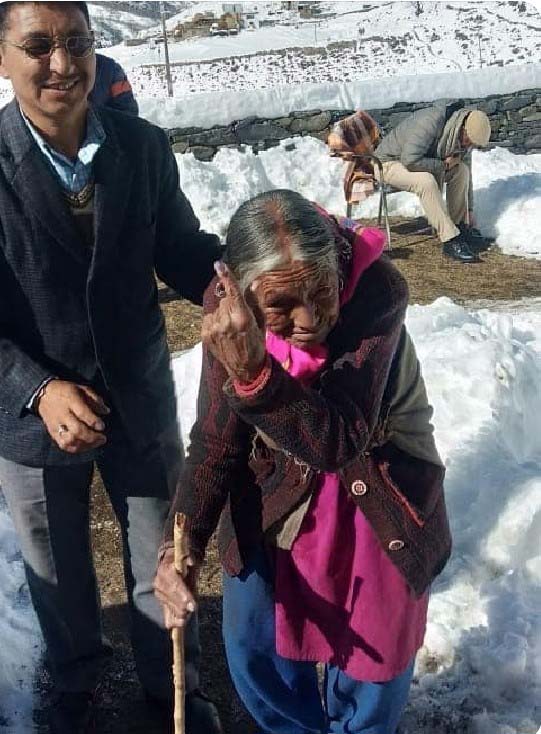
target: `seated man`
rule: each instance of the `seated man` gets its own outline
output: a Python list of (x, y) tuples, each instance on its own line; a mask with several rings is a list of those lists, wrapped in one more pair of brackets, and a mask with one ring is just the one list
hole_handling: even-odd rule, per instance
[[(471, 173), (471, 148), (488, 146), (491, 131), (489, 119), (483, 111), (463, 109), (456, 102), (452, 104), (439, 104), (415, 112), (384, 137), (377, 149), (377, 154), (383, 163), (383, 177), (385, 182), (397, 189), (412, 192), (419, 196), (427, 217), (443, 244), (443, 255), (465, 263), (479, 262), (478, 253), (490, 245), (473, 226), (473, 191)], [(441, 194), (442, 182), (446, 182), (446, 204)]]

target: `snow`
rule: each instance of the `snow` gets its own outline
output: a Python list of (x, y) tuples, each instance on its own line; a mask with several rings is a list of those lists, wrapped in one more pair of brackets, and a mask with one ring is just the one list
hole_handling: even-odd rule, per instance
[[(541, 201), (541, 153), (527, 156), (516, 156), (503, 149), (495, 149), (486, 154), (474, 153), (475, 177), (474, 187), (477, 199), (476, 209), (479, 214), (478, 224), (486, 234), (494, 237), (504, 253), (541, 258), (541, 228), (540, 223)], [(482, 165), (475, 165), (482, 160)]]
[[(255, 155), (249, 148), (246, 152), (221, 148), (209, 164), (196, 160), (192, 154), (177, 155), (181, 186), (194, 206), (204, 228), (224, 235), (231, 216), (242, 202), (258, 193), (274, 188), (292, 188), (336, 213), (345, 214), (345, 205), (342, 192), (342, 181), (346, 166), (340, 159), (329, 157), (325, 143), (310, 137), (281, 140), (280, 145)], [(484, 234), (496, 238), (496, 243), (505, 253), (540, 259), (541, 255), (541, 227), (539, 221), (541, 206), (541, 154), (516, 155), (501, 147), (486, 152), (474, 151), (472, 164), (476, 223)], [(388, 197), (390, 216), (417, 217), (423, 214), (418, 197), (401, 191)], [(353, 211), (355, 217), (372, 218), (377, 217), (378, 197), (372, 196)]]

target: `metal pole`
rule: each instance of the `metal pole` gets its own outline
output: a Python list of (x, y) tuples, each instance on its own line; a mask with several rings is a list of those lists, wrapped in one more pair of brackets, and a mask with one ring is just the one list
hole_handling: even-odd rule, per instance
[(167, 86), (168, 96), (173, 98), (173, 89), (169, 59), (168, 44), (166, 24), (165, 20), (166, 16), (165, 6), (163, 2), (160, 3), (160, 8), (162, 24), (162, 28), (164, 43), (164, 51), (166, 72)]
[(481, 37), (480, 34), (478, 38), (479, 50), (480, 68), (484, 67), (483, 66), (483, 61), (481, 43)]

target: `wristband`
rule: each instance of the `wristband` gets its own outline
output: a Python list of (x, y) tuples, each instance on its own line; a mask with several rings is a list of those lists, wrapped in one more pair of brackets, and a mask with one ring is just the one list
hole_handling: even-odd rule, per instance
[(39, 403), (44, 394), (46, 389), (50, 382), (58, 378), (56, 376), (52, 376), (45, 379), (41, 384), (37, 390), (32, 397), (28, 405), (28, 409), (36, 415), (38, 415), (37, 411), (39, 406)]
[(271, 375), (271, 360), (267, 354), (266, 360), (260, 372), (255, 379), (248, 384), (233, 380), (233, 386), (238, 397), (253, 397), (264, 389)]

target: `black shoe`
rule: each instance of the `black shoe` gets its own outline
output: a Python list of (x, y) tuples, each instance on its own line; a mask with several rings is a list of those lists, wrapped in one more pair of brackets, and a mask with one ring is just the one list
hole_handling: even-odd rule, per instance
[(474, 227), (471, 227), (465, 223), (460, 223), (458, 227), (462, 236), (466, 241), (471, 249), (474, 253), (485, 252), (490, 248), (494, 241), (493, 239), (484, 237), (478, 229)]
[[(198, 689), (186, 695), (185, 700), (185, 724), (186, 734), (223, 734), (221, 724), (216, 706)], [(145, 697), (149, 708), (153, 714), (158, 716), (163, 723), (173, 722), (174, 705), (172, 701), (160, 699), (146, 692)]]
[(463, 263), (475, 263), (480, 262), (480, 260), (476, 253), (472, 252), (467, 242), (461, 235), (457, 235), (457, 236), (447, 241), (443, 245), (443, 253), (445, 256)]
[(53, 704), (49, 712), (49, 728), (50, 734), (89, 734), (94, 731), (94, 721), (93, 712), (94, 694), (87, 692), (64, 692), (59, 694), (57, 699)]

